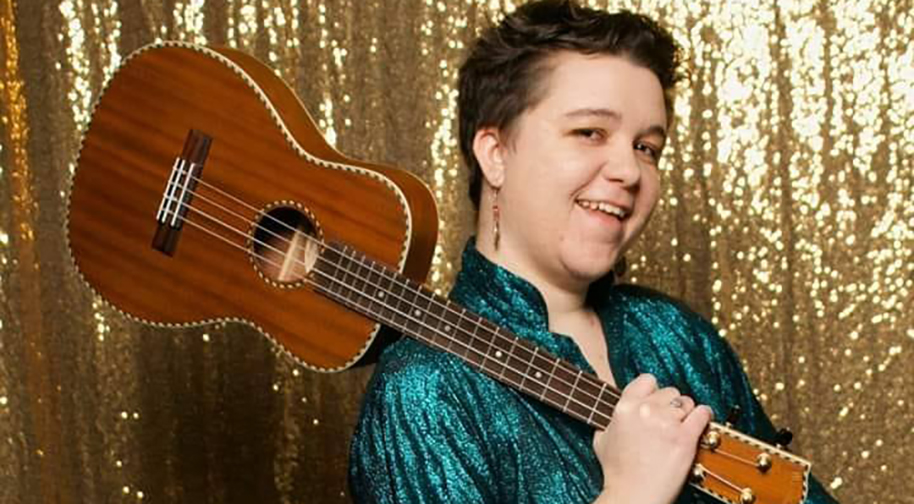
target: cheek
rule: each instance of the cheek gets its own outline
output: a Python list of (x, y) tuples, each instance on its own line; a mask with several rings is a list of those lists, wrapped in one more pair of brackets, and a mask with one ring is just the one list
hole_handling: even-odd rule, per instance
[(641, 202), (643, 203), (646, 213), (649, 214), (653, 211), (659, 201), (661, 188), (660, 185), (659, 175), (655, 170), (646, 174), (641, 191)]

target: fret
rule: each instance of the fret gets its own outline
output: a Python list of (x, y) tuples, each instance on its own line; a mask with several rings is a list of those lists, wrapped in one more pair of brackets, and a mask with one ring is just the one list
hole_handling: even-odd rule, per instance
[(570, 390), (568, 392), (567, 398), (564, 406), (562, 407), (563, 411), (567, 410), (568, 405), (570, 402), (576, 390), (577, 384), (580, 379), (582, 372), (581, 370), (577, 370), (574, 381), (571, 386)]
[(541, 383), (546, 379), (546, 374), (554, 372), (554, 367), (558, 365), (549, 354), (535, 352), (531, 360), (532, 366), (535, 370), (533, 374), (533, 378)]
[(396, 321), (396, 311), (392, 306), (391, 291), (395, 281), (383, 266), (378, 264), (373, 261), (368, 261), (369, 274), (373, 278), (376, 274), (376, 280), (372, 278), (374, 285), (376, 285), (376, 292), (385, 294), (380, 296), (376, 293), (375, 297), (375, 302), (378, 307), (376, 310), (381, 315), (392, 321)]
[(397, 316), (400, 323), (400, 329), (408, 335), (417, 336), (415, 332), (416, 326), (410, 324), (412, 316), (409, 309), (409, 304), (405, 299), (408, 288), (401, 278), (389, 280), (386, 297), (386, 301), (388, 305)]
[(571, 401), (567, 403), (564, 411), (571, 413), (583, 420), (585, 420), (592, 411), (596, 403), (596, 398), (589, 396), (584, 396), (578, 389), (571, 393)]
[(587, 423), (591, 424), (594, 415), (603, 403), (602, 400), (603, 393), (605, 392), (607, 386), (607, 382), (602, 382), (602, 387), (601, 385), (600, 391), (597, 395), (597, 399), (594, 404), (589, 416), (587, 418)]
[(436, 337), (437, 333), (432, 326), (428, 310), (431, 305), (431, 299), (425, 293), (421, 287), (410, 281), (410, 287), (414, 289), (415, 299), (412, 309), (411, 315), (418, 323), (421, 328), (421, 333), (426, 340), (437, 345), (441, 348), (444, 348), (442, 341)]
[[(488, 339), (483, 339), (478, 335), (478, 331), (482, 326), (481, 320), (472, 316), (470, 317), (465, 317), (463, 321), (471, 323), (471, 329), (466, 329), (469, 335), (468, 342), (468, 346), (473, 349), (475, 349), (481, 353), (483, 357), (483, 365), (490, 365), (489, 361), (494, 360), (494, 356), (489, 356), (492, 349), (491, 341)], [(485, 348), (484, 352), (479, 343), (485, 343)]]
[(381, 273), (374, 268), (372, 262), (367, 262), (366, 267), (367, 271), (365, 275), (368, 283), (372, 289), (372, 298), (373, 302), (381, 304), (388, 304), (390, 300), (386, 299), (388, 289), (384, 288), (381, 284)]
[(406, 326), (408, 319), (405, 309), (405, 305), (402, 299), (404, 288), (401, 282), (394, 281), (390, 285), (388, 291), (385, 295), (386, 302), (388, 306), (392, 311), (392, 315), (397, 322), (397, 329), (406, 333)]
[(549, 376), (545, 385), (540, 399), (545, 402), (550, 403), (558, 407), (564, 396), (561, 393), (557, 392), (553, 385), (553, 380), (554, 382), (556, 372), (559, 368), (560, 359), (552, 357), (553, 365), (550, 371)]
[(480, 367), (480, 358), (472, 352), (469, 352), (465, 336), (459, 328), (462, 315), (460, 311), (457, 311), (463, 307), (455, 306), (451, 301), (445, 301), (442, 306), (442, 311), (441, 320), (438, 329), (442, 339), (447, 340), (446, 348), (451, 353), (459, 357), (472, 366), (478, 368)]
[[(459, 311), (454, 310), (454, 325), (450, 326), (451, 332), (454, 336), (455, 341), (460, 342), (460, 351), (459, 355), (465, 359), (475, 358), (474, 364), (478, 367), (482, 366), (482, 358), (474, 352), (470, 352), (471, 347), (470, 345), (473, 341), (473, 336), (464, 329), (464, 318), (467, 312), (463, 307), (459, 307)], [(447, 331), (447, 326), (444, 331)]]
[[(452, 336), (459, 345), (459, 349), (456, 354), (465, 358), (469, 355), (467, 351), (469, 347), (469, 335), (465, 333), (462, 327), (463, 320), (466, 310), (461, 307), (457, 308), (448, 312), (445, 317), (450, 325), (444, 327), (444, 331)], [(475, 364), (479, 365), (479, 361)]]
[[(619, 390), (611, 386), (604, 386), (605, 392), (601, 392), (598, 403), (600, 405), (594, 419), (594, 423), (591, 425), (600, 426), (598, 427), (604, 429), (609, 426), (614, 409), (617, 404), (621, 394)], [(604, 397), (604, 395), (608, 395), (610, 397)]]
[(417, 294), (416, 289), (411, 281), (403, 279), (406, 281), (401, 282), (404, 286), (403, 296), (403, 300), (411, 307), (415, 306)]
[(431, 328), (428, 314), (428, 310), (431, 305), (431, 299), (423, 290), (420, 286), (415, 286), (416, 297), (413, 310), (413, 315), (422, 322), (424, 326)]
[[(509, 368), (508, 364), (511, 356), (513, 355), (513, 351), (515, 344), (515, 339), (510, 337), (510, 347), (508, 350), (503, 362), (504, 365), (499, 375), (500, 378), (504, 379), (504, 374)], [(494, 333), (494, 339), (499, 337), (498, 329), (496, 329)]]
[(399, 282), (403, 284), (402, 293), (400, 297), (402, 310), (406, 317), (405, 327), (407, 332), (417, 337), (421, 337), (421, 318), (416, 316), (415, 311), (415, 301), (417, 295), (413, 286), (406, 282)]
[[(543, 381), (543, 371), (537, 366), (536, 361), (538, 356), (539, 346), (533, 346), (533, 351), (529, 360), (528, 360), (524, 378), (521, 383), (521, 388), (525, 390), (535, 397), (540, 397), (545, 391), (545, 385)], [(535, 369), (531, 377), (530, 373), (531, 369)]]
[(517, 380), (518, 386), (521, 390), (525, 390), (524, 386), (529, 376), (531, 362), (529, 362), (535, 351), (535, 346), (533, 350), (528, 343), (512, 335), (509, 335), (513, 339), (512, 348), (507, 363), (511, 370), (518, 376), (519, 380)]
[(600, 381), (595, 375), (588, 373), (584, 373), (580, 382), (578, 383), (576, 388), (580, 391), (581, 395), (588, 398), (588, 400), (597, 401), (600, 396), (604, 382)]
[(441, 298), (437, 296), (432, 292), (427, 290), (423, 290), (422, 294), (428, 298), (428, 305), (425, 310), (425, 314), (426, 324), (434, 337), (441, 347), (450, 352), (453, 340), (441, 330), (442, 318), (444, 315), (445, 306)]
[(510, 347), (508, 348), (506, 356), (503, 362), (504, 364), (500, 377), (504, 380), (514, 385), (523, 392), (522, 384), (525, 378), (525, 374), (520, 368), (525, 365), (524, 360), (517, 357), (517, 352), (527, 351), (522, 344), (522, 341), (514, 335), (506, 335), (500, 332), (496, 328), (496, 335), (501, 334), (502, 340), (510, 340)]
[(355, 274), (357, 279), (352, 286), (362, 294), (356, 302), (356, 306), (362, 309), (367, 313), (374, 313), (376, 309), (371, 305), (375, 304), (373, 297), (376, 288), (370, 280), (370, 272), (364, 263), (364, 256), (358, 255), (350, 260), (356, 265)]
[(362, 289), (358, 287), (360, 283), (364, 286), (365, 282), (358, 273), (358, 263), (352, 256), (345, 258), (344, 267), (346, 277), (344, 281), (348, 290), (346, 297), (346, 299), (351, 305), (357, 309), (359, 305), (358, 303), (362, 297)]
[[(504, 352), (493, 343), (495, 333), (493, 325), (481, 317), (477, 317), (474, 321), (475, 325), (473, 333), (474, 339), (474, 343), (486, 343), (486, 348), (484, 354), (484, 362), (489, 366), (488, 370), (497, 378), (500, 378), (504, 371), (505, 364), (503, 360), (505, 356)], [(484, 337), (476, 335), (480, 327), (484, 329)], [(491, 366), (501, 366), (500, 372), (496, 367)], [(479, 348), (480, 352), (483, 349)]]
[(327, 272), (329, 277), (328, 290), (338, 301), (341, 297), (340, 292), (343, 287), (343, 285), (339, 278), (341, 269), (340, 265), (341, 255), (338, 251), (335, 251), (335, 258), (329, 258), (329, 265), (333, 267), (333, 270)]
[(450, 352), (453, 340), (449, 335), (445, 334), (442, 330), (443, 319), (446, 307), (442, 299), (438, 297), (432, 292), (426, 291), (425, 293), (429, 298), (429, 304), (427, 308), (427, 315), (428, 325), (433, 333), (436, 340), (440, 342), (441, 347)]
[(354, 302), (355, 308), (373, 319), (393, 326), (395, 321), (387, 303), (385, 291), (380, 273), (375, 267), (375, 263), (364, 255), (348, 247), (344, 247), (349, 254), (347, 258), (349, 266), (344, 269), (348, 274), (344, 280), (359, 296)]

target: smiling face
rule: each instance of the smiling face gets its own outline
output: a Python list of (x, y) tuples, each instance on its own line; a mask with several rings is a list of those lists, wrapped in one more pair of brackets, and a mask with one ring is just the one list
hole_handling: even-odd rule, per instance
[[(580, 291), (610, 271), (613, 265), (644, 228), (659, 198), (658, 158), (666, 139), (667, 116), (661, 83), (650, 70), (620, 56), (559, 52), (549, 57), (539, 101), (518, 118), (507, 133), (488, 128), (477, 132), (474, 149), (487, 181), (481, 208), (479, 248), (486, 256), (536, 284), (544, 282), (559, 288)], [(500, 238), (497, 250), (490, 241), (492, 187), (499, 187)]]

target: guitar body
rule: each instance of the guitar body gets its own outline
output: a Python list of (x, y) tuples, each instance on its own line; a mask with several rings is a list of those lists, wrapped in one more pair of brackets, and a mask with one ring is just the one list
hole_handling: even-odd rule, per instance
[[(270, 246), (270, 239), (285, 244), (293, 227), (317, 240), (344, 242), (419, 283), (425, 281), (437, 235), (437, 210), (429, 190), (408, 172), (349, 159), (328, 145), (295, 95), (273, 72), (253, 58), (237, 51), (169, 43), (135, 52), (116, 73), (99, 100), (84, 139), (71, 189), (68, 220), (68, 241), (77, 267), (86, 281), (109, 303), (134, 319), (161, 326), (183, 326), (224, 321), (244, 321), (269, 336), (309, 368), (333, 372), (350, 367), (366, 354), (378, 332), (380, 325), (314, 292), (297, 266), (305, 263), (306, 250)], [(175, 170), (181, 159), (200, 170), (191, 184), (183, 184)], [(193, 197), (183, 222), (172, 220), (168, 211), (182, 197)]]

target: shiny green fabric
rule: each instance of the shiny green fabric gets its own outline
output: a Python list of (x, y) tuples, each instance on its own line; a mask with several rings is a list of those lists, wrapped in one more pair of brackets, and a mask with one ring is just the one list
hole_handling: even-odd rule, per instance
[[(349, 484), (356, 503), (587, 503), (595, 500), (602, 487), (602, 472), (592, 448), (593, 428), (518, 393), (475, 371), (456, 357), (429, 348), (406, 337), (385, 350), (371, 379), (351, 448)], [(662, 295), (636, 286), (613, 286), (591, 300), (602, 321), (615, 380), (622, 387), (641, 373), (653, 373), (662, 385), (673, 385), (699, 402), (713, 407), (717, 418), (723, 418), (733, 405), (743, 411), (737, 429), (770, 442), (774, 429), (755, 398), (735, 354), (708, 323), (692, 311)], [(471, 240), (463, 254), (463, 267), (450, 297), (462, 305), (580, 367), (593, 372), (575, 343), (569, 337), (549, 332), (546, 305), (533, 285), (492, 263), (476, 251)], [(676, 504), (718, 502), (687, 486)], [(813, 480), (808, 502), (822, 504), (834, 502)]]

